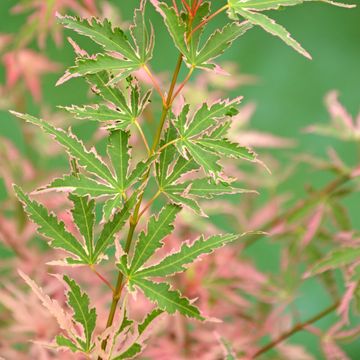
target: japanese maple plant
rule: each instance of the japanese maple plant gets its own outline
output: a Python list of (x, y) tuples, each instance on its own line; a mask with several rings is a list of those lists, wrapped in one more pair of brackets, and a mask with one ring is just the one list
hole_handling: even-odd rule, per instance
[[(181, 211), (192, 212), (194, 217), (203, 223), (207, 211), (202, 205), (203, 199), (216, 206), (223, 203), (212, 199), (226, 194), (230, 209), (236, 209), (233, 198), (252, 196), (257, 189), (245, 189), (236, 176), (235, 168), (246, 165), (266, 167), (253, 151), (243, 144), (235, 142), (229, 132), (238, 114), (242, 97), (189, 105), (184, 94), (195, 71), (212, 72), (222, 77), (225, 72), (216, 62), (217, 58), (256, 26), (277, 37), (302, 55), (310, 58), (309, 54), (285, 29), (263, 12), (301, 4), (304, 0), (231, 0), (225, 1), (185, 0), (178, 1), (142, 0), (128, 30), (114, 27), (108, 19), (79, 18), (57, 13), (58, 23), (91, 40), (101, 47), (102, 52), (91, 56), (71, 39), (76, 55), (76, 61), (58, 81), (58, 85), (81, 76), (89, 85), (97, 100), (97, 104), (81, 106), (73, 105), (63, 108), (77, 119), (97, 122), (107, 133), (106, 159), (100, 156), (95, 148), (88, 149), (71, 131), (53, 127), (51, 119), (43, 120), (29, 115), (13, 112), (17, 117), (37, 126), (65, 149), (69, 157), (71, 172), (53, 181), (30, 196), (17, 184), (14, 189), (28, 216), (37, 226), (38, 232), (49, 240), (49, 245), (66, 253), (63, 259), (55, 259), (49, 263), (55, 266), (71, 267), (73, 273), (81, 273), (86, 266), (105, 284), (112, 295), (105, 327), (86, 291), (69, 275), (55, 275), (66, 288), (67, 307), (50, 298), (29, 276), (19, 273), (57, 321), (61, 331), (49, 346), (67, 351), (70, 356), (93, 359), (128, 359), (138, 356), (157, 335), (154, 326), (163, 316), (181, 315), (187, 320), (212, 323), (212, 332), (217, 330), (219, 319), (198, 307), (196, 300), (187, 298), (177, 288), (179, 274), (187, 272), (194, 262), (213, 255), (220, 248), (245, 242), (249, 244), (264, 236), (280, 222), (281, 218), (288, 219), (301, 209), (330, 193), (350, 179), (354, 174), (343, 174), (335, 183), (260, 227), (241, 233), (216, 233), (212, 230), (189, 239), (173, 249), (167, 243)], [(164, 20), (164, 27), (155, 31), (168, 31), (179, 55), (167, 90), (151, 69), (156, 33), (147, 17), (146, 9), (152, 5)], [(219, 340), (224, 349), (223, 355), (217, 353), (211, 359), (256, 358), (279, 344), (294, 333), (307, 327), (340, 306), (337, 298), (333, 305), (305, 323), (300, 323), (263, 347), (255, 343), (248, 345), (245, 340), (233, 346), (219, 335)], [(70, 231), (61, 220), (33, 197), (37, 194), (50, 191), (66, 193), (72, 204), (72, 219), (77, 229)], [(317, 264), (307, 275), (320, 273), (329, 267), (351, 262), (342, 250)], [(142, 319), (133, 319), (129, 303), (135, 303), (140, 296), (147, 298), (152, 306)], [(222, 13), (227, 14), (227, 24), (211, 33), (205, 29), (213, 18)], [(102, 273), (100, 264), (105, 264), (118, 273), (114, 284)], [(160, 115), (158, 121), (144, 128), (150, 106)], [(323, 212), (320, 207), (309, 227), (312, 232), (319, 226)], [(342, 305), (346, 306), (355, 289), (353, 285)], [(347, 8), (352, 6), (327, 0), (320, 1)], [(217, 266), (228, 266), (219, 258)], [(187, 73), (182, 80), (180, 75), (186, 67)]]

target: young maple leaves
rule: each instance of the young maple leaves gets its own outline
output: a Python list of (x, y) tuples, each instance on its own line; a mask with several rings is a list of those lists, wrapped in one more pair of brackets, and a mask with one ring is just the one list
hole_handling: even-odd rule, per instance
[[(130, 218), (130, 236), (134, 233), (133, 223), (134, 215), (139, 220), (138, 212), (149, 178), (156, 179), (158, 195), (163, 194), (166, 204), (158, 215), (151, 216), (147, 224), (147, 230), (140, 232), (130, 251), (125, 252), (116, 264), (125, 279), (128, 291), (139, 289), (156, 307), (139, 326), (134, 326), (125, 314), (126, 304), (122, 303), (122, 315), (116, 325), (110, 327), (96, 339), (93, 334), (96, 324), (96, 311), (90, 307), (89, 298), (74, 281), (67, 277), (63, 278), (68, 287), (68, 304), (73, 310), (73, 321), (79, 324), (83, 331), (82, 337), (74, 336), (73, 330), (56, 339), (58, 345), (78, 352), (115, 360), (130, 358), (143, 350), (142, 334), (152, 321), (163, 312), (171, 314), (178, 312), (186, 316), (200, 320), (205, 320), (199, 309), (166, 281), (153, 281), (185, 271), (187, 267), (202, 256), (238, 239), (238, 235), (229, 234), (200, 237), (192, 243), (184, 243), (178, 252), (168, 254), (155, 264), (149, 264), (157, 251), (163, 247), (165, 238), (172, 233), (174, 220), (183, 207), (189, 207), (199, 214), (204, 214), (196, 199), (211, 198), (217, 195), (248, 192), (233, 179), (227, 177), (220, 162), (223, 157), (254, 162), (257, 156), (247, 148), (228, 140), (227, 135), (232, 117), (236, 115), (241, 98), (216, 102), (210, 105), (205, 103), (191, 113), (189, 105), (185, 105), (177, 117), (168, 109), (168, 125), (158, 147), (148, 151), (147, 157), (132, 167), (129, 141), (134, 129), (141, 129), (138, 120), (149, 100), (151, 92), (140, 95), (140, 87), (131, 82), (129, 98), (123, 94), (117, 83), (145, 66), (151, 60), (154, 46), (154, 33), (145, 20), (145, 0), (135, 12), (134, 21), (128, 37), (120, 28), (113, 28), (109, 21), (58, 16), (64, 26), (91, 39), (102, 47), (105, 52), (93, 56), (81, 55), (61, 79), (61, 83), (73, 77), (84, 77), (105, 103), (83, 107), (73, 106), (64, 108), (79, 119), (97, 121), (105, 125), (109, 131), (107, 151), (108, 163), (99, 157), (95, 149), (87, 150), (82, 142), (70, 132), (55, 128), (47, 122), (29, 115), (14, 113), (18, 117), (39, 127), (64, 147), (76, 168), (71, 174), (55, 180), (46, 188), (70, 192), (69, 199), (73, 202), (72, 216), (81, 236), (80, 240), (65, 228), (64, 224), (37, 202), (32, 200), (16, 185), (15, 190), (30, 217), (38, 226), (38, 231), (50, 240), (51, 247), (64, 250), (72, 256), (63, 260), (62, 265), (95, 265), (105, 258), (108, 248), (116, 243), (116, 236)], [(192, 69), (217, 70), (213, 60), (223, 53), (235, 40), (256, 24), (279, 36), (289, 44), (304, 53), (287, 34), (261, 13), (262, 10), (276, 9), (281, 5), (293, 5), (302, 1), (271, 1), (265, 6), (262, 0), (257, 2), (230, 0), (227, 7), (232, 18), (244, 17), (249, 21), (242, 23), (232, 22), (217, 30), (200, 46), (203, 24), (210, 12), (210, 2), (197, 2), (192, 19), (186, 11), (180, 16), (178, 10), (161, 1), (150, 0), (164, 19), (169, 32), (185, 63)], [(104, 224), (95, 242), (95, 201), (99, 198), (106, 198), (103, 208)], [(136, 334), (128, 348), (112, 352), (116, 343), (129, 333)], [(44, 296), (29, 279), (24, 278), (43, 300)], [(190, 172), (196, 172), (196, 180), (182, 180)], [(45, 299), (48, 308), (52, 309), (49, 299)]]
[(311, 59), (311, 55), (295, 40), (292, 38), (290, 33), (282, 26), (278, 24), (272, 19), (262, 13), (263, 11), (272, 10), (277, 10), (287, 6), (293, 6), (301, 4), (305, 1), (322, 1), (339, 7), (352, 8), (356, 5), (350, 5), (328, 0), (244, 0), (228, 0), (228, 14), (230, 19), (236, 20), (240, 17), (250, 22), (251, 24), (259, 26), (271, 34), (278, 37), (288, 45), (306, 57)]
[(75, 31), (80, 34), (88, 37), (105, 49), (105, 54), (97, 54), (96, 56), (88, 58), (84, 57), (79, 57), (76, 62), (76, 66), (69, 69), (63, 77), (59, 80), (58, 85), (72, 78), (91, 74), (95, 74), (104, 71), (115, 72), (118, 74), (110, 81), (114, 83), (125, 78), (137, 70), (143, 67), (152, 57), (154, 45), (154, 32), (151, 24), (149, 31), (145, 18), (145, 9), (146, 1), (142, 0), (140, 9), (135, 10), (133, 25), (130, 28), (132, 43), (121, 28), (113, 28), (109, 20), (105, 19), (102, 21), (94, 18), (88, 19), (82, 19), (71, 17), (58, 15), (59, 21), (66, 27)]

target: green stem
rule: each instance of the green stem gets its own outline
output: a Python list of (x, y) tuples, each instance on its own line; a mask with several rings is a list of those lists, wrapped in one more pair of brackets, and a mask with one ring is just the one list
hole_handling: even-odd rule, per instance
[[(150, 154), (151, 157), (156, 150), (160, 141), (161, 135), (165, 122), (167, 115), (171, 105), (172, 98), (176, 84), (180, 71), (182, 63), (182, 54), (180, 54), (178, 59), (172, 80), (167, 97), (166, 103), (163, 107), (162, 113), (160, 118), (160, 122)], [(116, 312), (118, 304), (122, 294), (124, 275), (119, 271), (115, 289), (113, 295), (112, 302), (107, 322), (107, 328), (111, 326), (113, 322)], [(139, 217), (139, 212), (141, 205), (143, 197), (143, 192), (136, 205), (134, 213), (130, 220), (130, 225), (128, 234), (125, 246), (125, 252), (129, 253), (131, 246), (135, 230), (138, 223)], [(147, 181), (150, 173), (149, 169), (143, 180), (143, 184)], [(106, 348), (106, 341), (104, 341), (103, 348)]]
[(282, 342), (293, 335), (326, 316), (335, 310), (336, 310), (340, 302), (336, 300), (336, 302), (324, 310), (313, 317), (304, 322), (296, 324), (293, 328), (287, 331), (271, 342), (258, 350), (255, 354), (253, 354), (251, 358), (254, 359), (265, 353), (275, 347)]

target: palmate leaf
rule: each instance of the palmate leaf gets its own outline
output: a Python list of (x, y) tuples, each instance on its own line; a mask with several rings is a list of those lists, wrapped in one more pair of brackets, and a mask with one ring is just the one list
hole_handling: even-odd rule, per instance
[[(119, 194), (119, 190), (118, 189), (102, 183), (96, 181), (81, 174), (76, 176), (72, 175), (67, 175), (61, 178), (56, 179), (51, 182), (46, 188), (52, 188), (61, 191), (70, 191), (80, 196), (85, 196), (90, 195), (95, 198), (105, 196), (115, 196)], [(38, 190), (41, 191), (42, 189)]]
[(139, 85), (134, 81), (130, 84), (127, 97), (117, 88), (109, 84), (110, 79), (106, 72), (101, 72), (96, 74), (87, 76), (88, 81), (92, 86), (93, 92), (99, 95), (107, 104), (88, 105), (81, 107), (74, 105), (70, 107), (62, 107), (79, 119), (99, 122), (109, 129), (120, 129), (124, 130), (129, 128), (141, 115), (148, 104), (152, 92), (148, 91), (143, 96)]
[(116, 180), (109, 169), (96, 153), (95, 150), (87, 151), (81, 141), (71, 134), (67, 134), (64, 130), (58, 129), (41, 119), (36, 118), (30, 115), (18, 113), (12, 111), (11, 113), (20, 118), (28, 122), (38, 126), (46, 133), (54, 137), (56, 141), (66, 149), (70, 157), (76, 159), (79, 165), (85, 168), (89, 172), (97, 176), (100, 180), (105, 181), (111, 186), (116, 187), (117, 185)]
[[(306, 57), (311, 59), (310, 55), (297, 41), (293, 39), (288, 31), (283, 27), (267, 16), (261, 13), (261, 11), (268, 10), (275, 10), (287, 6), (292, 6), (300, 4), (307, 1), (323, 1), (321, 0), (244, 0), (228, 0), (229, 7), (228, 12), (230, 18), (236, 20), (239, 16), (247, 20), (254, 25), (260, 26), (266, 31), (273, 35), (278, 37), (288, 45)], [(350, 8), (354, 6), (325, 0), (323, 2), (338, 6)]]
[(191, 305), (190, 301), (186, 298), (181, 296), (180, 291), (171, 290), (170, 285), (164, 282), (160, 283), (156, 283), (151, 281), (144, 278), (135, 278), (131, 280), (131, 286), (138, 286), (143, 292), (147, 298), (156, 303), (159, 308), (171, 314), (178, 312), (185, 316), (193, 318), (200, 320), (205, 320), (204, 316), (201, 316), (200, 312), (196, 306)]
[(81, 35), (88, 37), (101, 46), (107, 54), (100, 54), (91, 58), (80, 58), (76, 61), (76, 65), (68, 70), (63, 77), (59, 80), (58, 85), (73, 77), (82, 76), (89, 74), (94, 74), (104, 71), (108, 71), (116, 74), (114, 82), (124, 78), (144, 65), (151, 59), (154, 45), (154, 36), (152, 26), (149, 32), (145, 19), (145, 9), (146, 1), (141, 1), (141, 8), (135, 12), (134, 23), (130, 30), (132, 42), (130, 41), (128, 36), (119, 28), (113, 28), (109, 20), (106, 19), (102, 21), (94, 18), (88, 19), (82, 19), (74, 17), (64, 16), (58, 15), (59, 22), (68, 28), (73, 30)]
[(205, 44), (201, 48), (200, 39), (206, 24), (196, 31), (192, 33), (192, 29), (196, 28), (206, 17), (209, 13), (210, 4), (207, 2), (202, 3), (198, 10), (194, 19), (192, 19), (192, 28), (188, 28), (188, 22), (185, 15), (182, 17), (178, 16), (174, 8), (169, 6), (164, 2), (160, 2), (157, 0), (151, 0), (156, 9), (162, 16), (169, 33), (173, 40), (175, 45), (183, 55), (186, 62), (189, 67), (198, 68), (213, 69), (217, 68), (210, 61), (223, 54), (226, 49), (229, 48), (234, 41), (253, 26), (249, 23), (245, 23), (239, 24), (236, 22), (227, 25), (221, 30), (217, 30), (213, 33)]
[(95, 201), (91, 200), (89, 201), (88, 197), (83, 197), (70, 194), (69, 199), (73, 202), (74, 206), (71, 211), (72, 215), (74, 221), (77, 226), (80, 233), (84, 238), (89, 258), (92, 258), (93, 254), (94, 233), (95, 215)]
[(55, 215), (48, 213), (44, 206), (30, 199), (19, 187), (15, 185), (14, 189), (18, 198), (23, 205), (25, 210), (33, 222), (37, 224), (39, 233), (50, 239), (50, 246), (59, 249), (61, 249), (71, 254), (77, 260), (79, 260), (84, 263), (89, 263), (89, 258), (82, 244), (71, 234), (65, 229), (64, 223), (58, 220)]
[(158, 249), (163, 246), (162, 240), (173, 231), (174, 228), (172, 224), (176, 216), (181, 211), (181, 207), (174, 205), (166, 205), (156, 219), (155, 215), (151, 217), (148, 224), (146, 234), (144, 231), (140, 233), (138, 241), (136, 243), (134, 253), (130, 267), (130, 275), (134, 273), (145, 264), (145, 263), (154, 253)]
[(170, 184), (166, 186), (165, 190), (171, 193), (180, 195), (182, 194), (186, 196), (193, 197), (197, 197), (202, 198), (211, 199), (216, 196), (227, 195), (231, 194), (254, 193), (253, 190), (244, 189), (241, 185), (236, 182), (222, 182), (220, 181), (216, 183), (213, 179), (209, 178), (200, 178), (202, 179), (197, 179), (176, 184)]
[[(196, 112), (194, 116), (190, 119), (188, 115), (190, 107), (186, 105), (179, 116), (174, 123), (179, 135), (178, 139), (172, 140), (176, 146), (181, 155), (186, 158), (190, 157), (203, 168), (206, 174), (218, 179), (222, 170), (218, 162), (221, 159), (219, 155), (251, 161), (256, 161), (256, 155), (248, 149), (237, 144), (232, 143), (225, 138), (219, 136), (227, 133), (228, 125), (223, 126), (217, 121), (238, 114), (236, 107), (240, 102), (242, 98), (238, 98), (231, 101), (224, 101), (215, 103), (209, 107), (206, 103)], [(211, 133), (214, 129), (216, 131)]]
[(205, 44), (197, 53), (195, 57), (195, 61), (193, 65), (199, 68), (205, 68), (214, 69), (216, 66), (212, 63), (209, 62), (216, 58), (224, 53), (232, 44), (237, 38), (245, 34), (248, 30), (252, 28), (251, 23), (247, 22), (240, 23), (234, 22), (225, 26), (220, 30), (216, 30), (209, 38)]
[(157, 264), (141, 270), (134, 275), (135, 278), (140, 277), (163, 277), (175, 274), (176, 273), (186, 271), (186, 265), (193, 263), (196, 259), (205, 254), (210, 254), (216, 249), (236, 240), (239, 236), (231, 234), (226, 235), (216, 235), (205, 239), (202, 237), (191, 244), (185, 243), (181, 248), (179, 252), (172, 254), (165, 258)]
[(101, 258), (108, 248), (114, 244), (116, 234), (120, 231), (127, 221), (131, 215), (131, 211), (135, 203), (136, 199), (136, 192), (129, 200), (125, 202), (121, 211), (117, 212), (114, 216), (112, 220), (106, 222), (100, 235), (95, 245), (94, 254), (93, 253), (92, 263), (97, 263)]
[(74, 313), (73, 317), (75, 321), (79, 323), (82, 327), (84, 332), (84, 340), (78, 339), (79, 343), (81, 344), (82, 348), (85, 352), (90, 352), (92, 345), (92, 337), (96, 324), (97, 315), (95, 308), (90, 308), (90, 301), (88, 296), (86, 293), (82, 292), (79, 286), (76, 282), (65, 275), (63, 279), (69, 287), (69, 291), (67, 293), (68, 305), (72, 308)]

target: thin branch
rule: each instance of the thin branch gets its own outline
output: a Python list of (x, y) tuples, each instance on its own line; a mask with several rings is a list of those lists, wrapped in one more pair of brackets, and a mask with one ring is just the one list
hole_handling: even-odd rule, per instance
[(189, 6), (186, 1), (187, 0), (181, 0), (183, 4), (189, 13), (190, 14), (192, 14), (191, 8)]
[(173, 5), (176, 13), (179, 17), (179, 12), (178, 7), (176, 3), (176, 0), (173, 0)]
[(140, 219), (144, 213), (148, 210), (155, 200), (160, 196), (161, 192), (159, 189), (156, 194), (152, 197), (142, 210), (139, 214), (138, 217), (138, 219)]
[(108, 286), (112, 291), (114, 294), (115, 289), (110, 282), (95, 269), (94, 265), (91, 265), (89, 266), (90, 268), (102, 282)]
[(301, 323), (296, 324), (293, 328), (280, 335), (279, 337), (268, 344), (261, 348), (254, 354), (253, 354), (251, 358), (254, 359), (265, 353), (278, 345), (296, 333), (302, 330), (308, 326), (316, 322), (329, 314), (335, 310), (336, 310), (340, 303), (340, 301), (336, 301), (336, 302), (318, 314), (306, 321)]
[(172, 103), (175, 99), (181, 92), (184, 87), (190, 79), (192, 74), (194, 70), (194, 67), (192, 66), (189, 71), (189, 72), (186, 77), (183, 81), (179, 86), (172, 99), (171, 101)]
[(218, 15), (229, 8), (229, 6), (228, 4), (219, 9), (217, 11), (210, 15), (200, 23), (190, 32), (189, 37), (191, 37), (194, 33), (211, 20)]
[(174, 144), (180, 140), (178, 137), (177, 139), (175, 139), (165, 144), (157, 150), (157, 153), (161, 153), (163, 150), (169, 146), (173, 145)]
[(138, 130), (145, 146), (148, 153), (149, 155), (150, 153), (150, 148), (147, 141), (146, 137), (143, 131), (141, 126), (137, 120), (135, 120), (134, 123)]
[(165, 98), (163, 93), (156, 79), (147, 65), (144, 65), (143, 68), (146, 73), (152, 82), (154, 87), (160, 96), (164, 105), (165, 102)]

